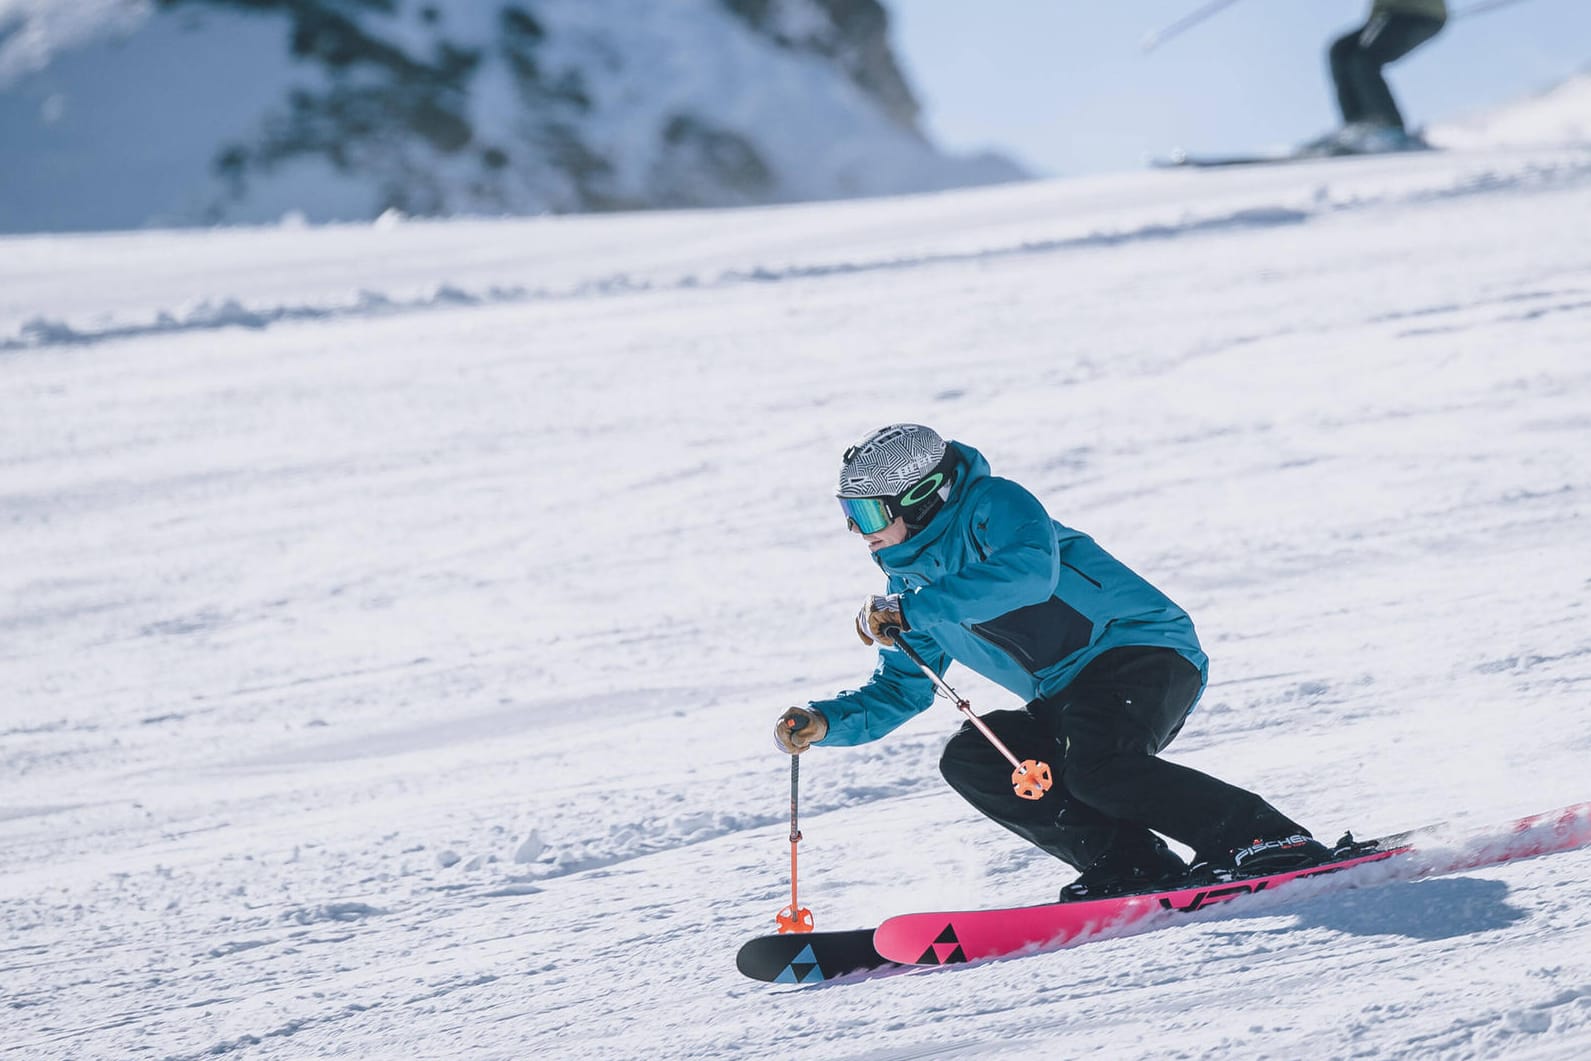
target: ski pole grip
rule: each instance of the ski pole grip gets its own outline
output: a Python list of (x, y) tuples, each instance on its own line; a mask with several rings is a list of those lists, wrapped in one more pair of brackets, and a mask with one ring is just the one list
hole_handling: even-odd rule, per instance
[(914, 664), (920, 667), (926, 667), (924, 662), (914, 649), (907, 645), (902, 638), (903, 631), (899, 626), (891, 625), (883, 629), (884, 635), (890, 639), (896, 647), (900, 648)]

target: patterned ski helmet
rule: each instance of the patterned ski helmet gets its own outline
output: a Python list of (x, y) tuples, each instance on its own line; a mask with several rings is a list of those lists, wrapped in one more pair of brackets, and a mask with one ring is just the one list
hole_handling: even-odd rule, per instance
[(850, 523), (862, 533), (874, 533), (902, 515), (912, 529), (923, 527), (946, 501), (953, 481), (954, 453), (936, 432), (925, 426), (914, 424), (893, 424), (876, 430), (844, 452), (836, 495)]

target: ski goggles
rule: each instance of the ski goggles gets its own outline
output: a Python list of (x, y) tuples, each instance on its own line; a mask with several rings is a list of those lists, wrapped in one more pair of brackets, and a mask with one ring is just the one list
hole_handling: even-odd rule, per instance
[(846, 516), (848, 528), (858, 533), (869, 534), (884, 530), (898, 517), (894, 506), (893, 499), (872, 497), (864, 498), (838, 497), (839, 504)]

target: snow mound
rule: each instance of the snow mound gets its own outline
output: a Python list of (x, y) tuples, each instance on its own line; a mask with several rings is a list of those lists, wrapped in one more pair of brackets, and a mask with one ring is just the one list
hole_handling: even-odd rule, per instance
[(1572, 77), (1530, 98), (1488, 110), (1450, 124), (1434, 127), (1430, 132), (1430, 140), (1439, 146), (1456, 149), (1591, 144), (1591, 69)]

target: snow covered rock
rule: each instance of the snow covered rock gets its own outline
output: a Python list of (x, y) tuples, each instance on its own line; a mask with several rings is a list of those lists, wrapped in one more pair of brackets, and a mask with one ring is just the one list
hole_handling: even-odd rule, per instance
[(409, 215), (504, 214), (747, 204), (902, 193), (1020, 178), (1016, 165), (996, 157), (951, 158), (930, 145), (917, 126), (917, 104), (890, 51), (886, 12), (877, 0), (99, 0), (63, 6), (43, 0), (0, 0), (0, 135), (14, 164), (0, 168), (0, 231), (244, 221), (370, 219), (392, 208)]

